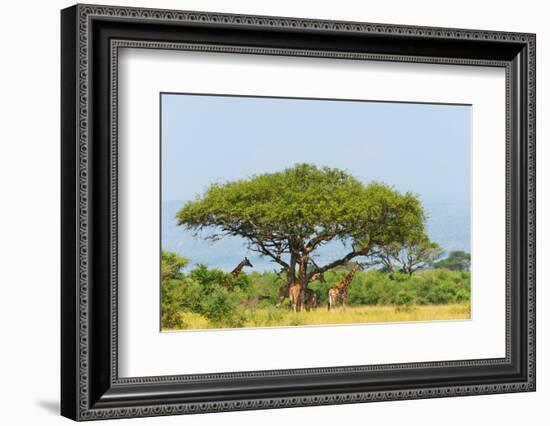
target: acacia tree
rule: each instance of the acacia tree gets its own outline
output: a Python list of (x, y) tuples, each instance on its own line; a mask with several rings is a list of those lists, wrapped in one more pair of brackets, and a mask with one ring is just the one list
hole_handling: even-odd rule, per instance
[(402, 271), (410, 276), (416, 271), (429, 265), (440, 257), (442, 253), (441, 247), (435, 242), (433, 242), (424, 237), (416, 241), (409, 242), (403, 246), (398, 255), (397, 259), (401, 266)]
[(394, 273), (395, 273), (400, 269), (399, 260), (399, 256), (401, 252), (403, 245), (393, 242), (382, 247), (378, 247), (371, 252), (369, 259), (368, 266), (381, 266), (383, 271), (389, 273), (390, 278), (392, 278)]
[(469, 271), (471, 264), (471, 257), (469, 253), (462, 251), (451, 251), (446, 258), (434, 263), (433, 266), (435, 268), (444, 268), (457, 271)]
[[(294, 282), (297, 278), (305, 289), (312, 274), (324, 272), (346, 263), (355, 258), (372, 256), (372, 251), (394, 242), (404, 243), (413, 235), (424, 234), (425, 213), (417, 197), (410, 193), (401, 194), (384, 184), (372, 183), (365, 185), (360, 181), (342, 170), (325, 167), (321, 168), (308, 164), (298, 164), (280, 172), (260, 174), (249, 179), (220, 184), (213, 184), (200, 196), (193, 201), (187, 202), (176, 215), (178, 224), (198, 235), (204, 230), (208, 230), (206, 238), (216, 241), (226, 236), (239, 236), (247, 241), (249, 249), (269, 258), (281, 267), (286, 274), (288, 282)], [(331, 241), (341, 241), (348, 249), (347, 253), (322, 265), (317, 265), (313, 260), (314, 251)]]
[(406, 241), (400, 242), (394, 242), (378, 248), (374, 250), (369, 263), (375, 265), (377, 264), (382, 266), (384, 270), (392, 274), (399, 270), (411, 276), (415, 272), (430, 265), (440, 257), (443, 251), (439, 244), (430, 240), (423, 232), (416, 235), (413, 232)]

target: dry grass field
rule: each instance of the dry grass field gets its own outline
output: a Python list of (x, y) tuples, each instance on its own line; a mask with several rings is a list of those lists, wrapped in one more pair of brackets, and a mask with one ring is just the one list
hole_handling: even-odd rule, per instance
[[(235, 324), (213, 323), (199, 314), (193, 313), (181, 313), (184, 327), (180, 329), (190, 330), (222, 328), (244, 328), (300, 326), (348, 324), (427, 321), (450, 320), (463, 320), (470, 319), (470, 303), (461, 304), (425, 305), (415, 305), (407, 307), (396, 307), (392, 305), (355, 306), (347, 307), (345, 311), (340, 308), (330, 312), (324, 307), (320, 307), (316, 310), (295, 313), (287, 309), (279, 309), (272, 307), (244, 311), (241, 320)], [(167, 332), (172, 329), (162, 329)]]

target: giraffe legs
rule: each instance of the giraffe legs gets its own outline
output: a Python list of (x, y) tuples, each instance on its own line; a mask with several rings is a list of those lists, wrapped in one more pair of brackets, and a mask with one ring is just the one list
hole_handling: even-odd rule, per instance
[(280, 308), (284, 302), (285, 298), (289, 296), (288, 287), (289, 286), (285, 286), (279, 289), (279, 299), (277, 304), (276, 305), (277, 308)]
[(328, 310), (330, 311), (335, 309), (338, 302), (342, 303), (341, 304), (341, 308), (344, 312), (346, 309), (347, 296), (346, 294), (342, 294), (336, 291), (336, 289), (330, 289), (328, 295)]
[(334, 309), (336, 304), (336, 298), (332, 288), (328, 293), (328, 310), (330, 311)]
[(296, 282), (290, 287), (289, 292), (289, 297), (291, 300), (291, 305), (293, 312), (301, 312), (302, 310), (302, 302), (303, 302), (301, 285), (300, 284)]
[(310, 289), (306, 289), (305, 294), (305, 296), (303, 304), (305, 308), (306, 311), (315, 310), (316, 310), (318, 303), (317, 296), (316, 292)]

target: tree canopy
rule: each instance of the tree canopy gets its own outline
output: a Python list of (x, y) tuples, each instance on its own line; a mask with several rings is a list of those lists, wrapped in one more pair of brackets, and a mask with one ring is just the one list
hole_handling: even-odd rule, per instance
[[(294, 280), (297, 266), (299, 271), (299, 279), (305, 284), (312, 273), (322, 273), (362, 256), (371, 256), (383, 247), (394, 245), (402, 245), (425, 234), (424, 228), (425, 214), (419, 199), (412, 193), (400, 193), (387, 185), (375, 182), (366, 185), (343, 170), (306, 164), (298, 164), (279, 172), (259, 174), (248, 179), (212, 184), (205, 192), (183, 206), (176, 214), (178, 224), (198, 235), (204, 230), (208, 230), (206, 238), (217, 240), (226, 236), (238, 236), (247, 240), (249, 249), (268, 257), (286, 272), (289, 280)], [(348, 249), (346, 254), (323, 265), (317, 265), (312, 257), (316, 249), (333, 240), (340, 240)]]
[(433, 268), (444, 268), (456, 271), (469, 271), (471, 264), (471, 257), (469, 253), (462, 251), (451, 251), (447, 258), (438, 261), (433, 264)]
[(423, 234), (413, 235), (405, 242), (391, 244), (380, 248), (372, 257), (371, 263), (382, 265), (382, 269), (392, 274), (398, 271), (411, 275), (416, 271), (430, 265), (440, 257), (442, 253), (442, 249), (438, 243), (431, 241)]

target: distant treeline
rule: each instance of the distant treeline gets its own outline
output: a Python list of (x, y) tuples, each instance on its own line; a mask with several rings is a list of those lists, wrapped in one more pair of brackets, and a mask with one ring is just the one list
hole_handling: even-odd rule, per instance
[[(217, 269), (199, 265), (188, 272), (183, 272), (189, 261), (173, 253), (162, 253), (162, 328), (186, 328), (180, 313), (187, 312), (201, 315), (214, 325), (239, 327), (246, 321), (248, 315), (258, 309), (275, 307), (279, 300), (279, 289), (286, 284), (286, 276), (270, 272), (242, 272), (236, 277)], [(348, 290), (348, 305), (394, 305), (401, 308), (416, 305), (466, 303), (470, 302), (470, 258), (468, 253), (460, 252), (451, 252), (448, 257), (412, 274), (375, 269), (357, 272)], [(319, 301), (319, 309), (326, 309), (328, 290), (336, 284), (347, 273), (349, 268), (344, 266), (325, 273), (323, 282), (318, 280), (310, 283), (308, 287), (316, 293)], [(285, 309), (288, 301), (280, 308)]]

